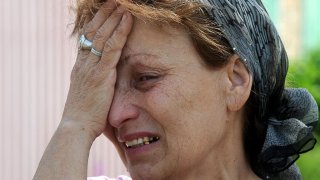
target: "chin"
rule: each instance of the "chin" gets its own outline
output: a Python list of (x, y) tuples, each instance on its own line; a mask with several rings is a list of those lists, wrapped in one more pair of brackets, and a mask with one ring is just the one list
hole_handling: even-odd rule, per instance
[(153, 174), (152, 173), (150, 169), (143, 169), (136, 168), (132, 169), (129, 169), (129, 171), (130, 175), (133, 180), (151, 180), (160, 179), (155, 177), (157, 177), (157, 176)]
[(132, 179), (135, 180), (158, 180), (165, 179), (163, 173), (165, 172), (159, 171), (162, 168), (155, 168), (155, 166), (151, 166), (137, 165), (133, 167), (127, 167), (128, 170)]

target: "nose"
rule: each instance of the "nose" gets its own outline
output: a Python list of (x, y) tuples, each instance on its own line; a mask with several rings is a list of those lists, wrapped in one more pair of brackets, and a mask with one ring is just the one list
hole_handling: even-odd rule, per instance
[(111, 126), (115, 128), (119, 128), (127, 121), (136, 119), (139, 115), (139, 112), (138, 107), (133, 104), (134, 100), (134, 95), (131, 94), (130, 91), (125, 92), (118, 89), (116, 89), (113, 100), (112, 104), (109, 111), (108, 120)]

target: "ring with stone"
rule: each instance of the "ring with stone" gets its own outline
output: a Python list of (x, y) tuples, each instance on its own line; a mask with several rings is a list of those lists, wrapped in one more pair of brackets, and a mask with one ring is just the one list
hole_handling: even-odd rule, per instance
[(85, 37), (84, 33), (83, 35), (80, 36), (79, 41), (79, 49), (84, 50), (88, 50), (92, 49), (92, 45), (93, 43)]

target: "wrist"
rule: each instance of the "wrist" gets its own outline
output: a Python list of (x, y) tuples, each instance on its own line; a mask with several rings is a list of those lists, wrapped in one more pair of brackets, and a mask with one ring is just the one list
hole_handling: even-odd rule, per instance
[(96, 139), (97, 135), (94, 131), (90, 130), (89, 128), (82, 124), (73, 122), (74, 121), (67, 120), (63, 118), (63, 119), (60, 123), (57, 129), (57, 133), (61, 134), (63, 136), (76, 136), (80, 138), (81, 138), (82, 141), (84, 141), (88, 142), (92, 144), (95, 139)]

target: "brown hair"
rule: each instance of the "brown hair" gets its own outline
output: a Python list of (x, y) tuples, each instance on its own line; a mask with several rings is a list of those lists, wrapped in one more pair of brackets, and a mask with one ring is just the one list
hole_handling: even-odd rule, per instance
[[(167, 24), (175, 26), (177, 25), (186, 29), (192, 39), (195, 47), (206, 63), (215, 67), (220, 67), (226, 64), (228, 57), (232, 54), (232, 50), (227, 40), (223, 38), (222, 33), (215, 23), (210, 18), (204, 9), (204, 6), (196, 1), (180, 0), (160, 0), (156, 1), (152, 0), (135, 0), (131, 1), (125, 0), (114, 0), (119, 4), (124, 6), (135, 17), (149, 20), (159, 25), (163, 25)], [(76, 19), (73, 34), (78, 34), (83, 27), (86, 21), (92, 19), (94, 15), (106, 0), (77, 0), (76, 9)]]

